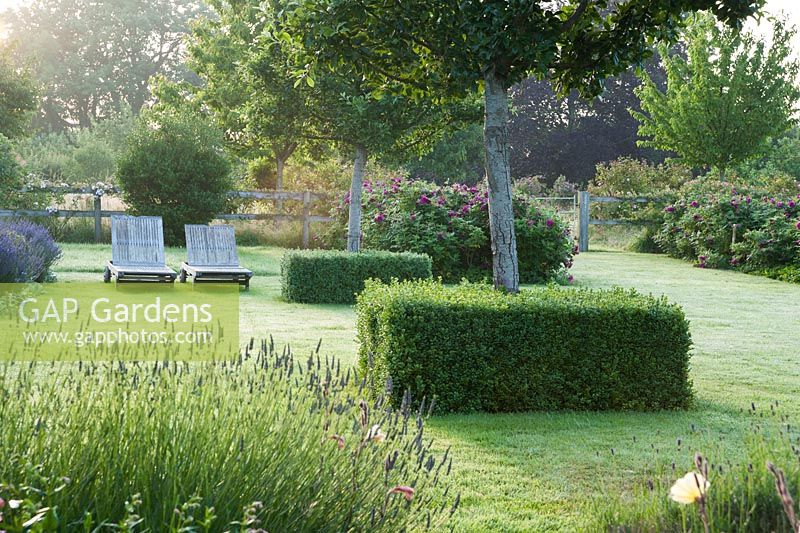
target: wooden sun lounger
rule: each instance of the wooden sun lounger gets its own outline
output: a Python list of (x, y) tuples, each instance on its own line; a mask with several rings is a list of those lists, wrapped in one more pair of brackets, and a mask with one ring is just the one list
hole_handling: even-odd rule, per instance
[(239, 265), (234, 229), (231, 225), (185, 225), (185, 230), (188, 261), (181, 264), (180, 273), (180, 281), (184, 283), (189, 275), (193, 282), (236, 282), (248, 289), (253, 272)]
[(112, 216), (112, 260), (106, 263), (104, 275), (104, 282), (110, 282), (112, 277), (118, 282), (173, 282), (177, 276), (175, 271), (167, 267), (165, 262), (163, 230), (161, 217), (147, 216), (140, 217), (128, 216)]

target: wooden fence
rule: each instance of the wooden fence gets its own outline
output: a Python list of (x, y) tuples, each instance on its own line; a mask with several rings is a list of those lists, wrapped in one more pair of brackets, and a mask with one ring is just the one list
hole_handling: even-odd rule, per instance
[(599, 203), (644, 203), (659, 202), (663, 200), (657, 198), (645, 197), (628, 197), (624, 198), (601, 196), (593, 196), (587, 191), (579, 191), (578, 198), (579, 251), (584, 252), (589, 250), (589, 225), (635, 225), (646, 224), (647, 221), (604, 219), (594, 219), (590, 218), (590, 207), (592, 202)]
[[(303, 205), (303, 215), (245, 213), (219, 214), (214, 217), (218, 220), (262, 220), (285, 221), (303, 221), (302, 241), (304, 249), (309, 247), (310, 223), (333, 222), (334, 218), (323, 216), (311, 215), (311, 207), (314, 202), (327, 198), (327, 194), (308, 191), (303, 192), (287, 191), (232, 191), (227, 194), (234, 198), (261, 200), (286, 201), (301, 201)], [(0, 209), (0, 217), (61, 217), (94, 218), (95, 241), (100, 242), (102, 237), (102, 219), (126, 212), (118, 211), (102, 210), (102, 195), (95, 194), (95, 190), (88, 188), (55, 187), (43, 189), (31, 188), (21, 192), (49, 192), (92, 195), (94, 199), (94, 210), (10, 210)], [(643, 224), (647, 221), (590, 219), (590, 203), (640, 203), (659, 202), (658, 198), (640, 197), (619, 198), (615, 197), (593, 196), (587, 191), (577, 192), (579, 250), (583, 252), (589, 250), (589, 225), (618, 225)], [(555, 198), (560, 201), (570, 198)]]
[[(303, 215), (277, 214), (245, 213), (218, 214), (214, 216), (215, 220), (262, 220), (285, 221), (303, 221), (302, 241), (304, 249), (309, 247), (310, 231), (310, 224), (320, 222), (332, 222), (334, 218), (323, 216), (311, 215), (311, 207), (314, 202), (327, 198), (327, 194), (308, 191), (301, 192), (289, 191), (229, 191), (228, 196), (234, 198), (283, 201), (301, 201), (303, 205)], [(98, 195), (94, 189), (88, 188), (54, 187), (52, 188), (34, 188), (24, 189), (19, 192), (50, 192), (66, 194), (77, 194), (92, 195), (94, 199), (94, 208), (90, 210), (73, 210), (69, 209), (47, 210), (18, 210), (0, 209), (0, 218), (9, 217), (37, 217), (94, 218), (95, 242), (102, 242), (102, 219), (117, 215), (124, 215), (126, 211), (102, 210), (102, 198), (104, 194)]]

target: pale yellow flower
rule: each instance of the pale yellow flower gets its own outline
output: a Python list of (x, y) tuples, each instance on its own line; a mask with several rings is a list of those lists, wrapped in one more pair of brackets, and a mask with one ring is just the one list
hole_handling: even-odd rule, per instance
[(694, 472), (690, 472), (676, 481), (670, 490), (669, 497), (674, 501), (683, 504), (691, 504), (696, 503), (703, 499), (711, 483), (706, 480), (702, 474)]

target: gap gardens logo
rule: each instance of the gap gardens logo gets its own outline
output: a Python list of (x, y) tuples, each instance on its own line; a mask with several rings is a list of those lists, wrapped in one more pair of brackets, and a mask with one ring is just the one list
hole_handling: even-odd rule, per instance
[(142, 284), (54, 283), (50, 284), (0, 284), (0, 358), (25, 361), (40, 360), (62, 361), (81, 360), (228, 360), (238, 354), (239, 287), (226, 284), (168, 285), (155, 283)]

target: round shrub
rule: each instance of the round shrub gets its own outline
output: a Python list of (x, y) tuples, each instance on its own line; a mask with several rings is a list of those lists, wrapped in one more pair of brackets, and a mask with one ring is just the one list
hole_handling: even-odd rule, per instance
[(204, 224), (210, 222), (216, 214), (224, 211), (227, 204), (227, 192), (232, 186), (229, 163), (223, 151), (222, 135), (205, 121), (193, 116), (178, 113), (143, 116), (128, 141), (128, 146), (118, 163), (117, 177), (123, 191), (123, 197), (132, 214), (162, 216), (165, 242), (172, 245), (185, 243), (184, 224)]
[[(488, 193), (484, 188), (459, 184), (443, 186), (420, 180), (408, 180), (397, 177), (385, 182), (366, 181), (364, 185), (362, 223), (363, 248), (400, 252), (405, 251), (426, 254), (431, 257), (434, 275), (450, 283), (464, 278), (472, 280), (487, 279), (491, 274), (492, 259), (489, 230)], [(515, 223), (521, 282), (526, 283), (543, 282), (560, 276), (565, 277), (565, 272), (572, 264), (572, 258), (576, 251), (567, 225), (551, 211), (541, 208), (529, 196), (517, 191), (514, 196)], [(333, 211), (339, 222), (326, 237), (326, 245), (343, 248), (349, 195)]]
[(61, 251), (45, 227), (23, 220), (12, 221), (0, 220), (0, 278), (0, 282), (42, 282), (46, 280), (51, 266), (61, 257)]

